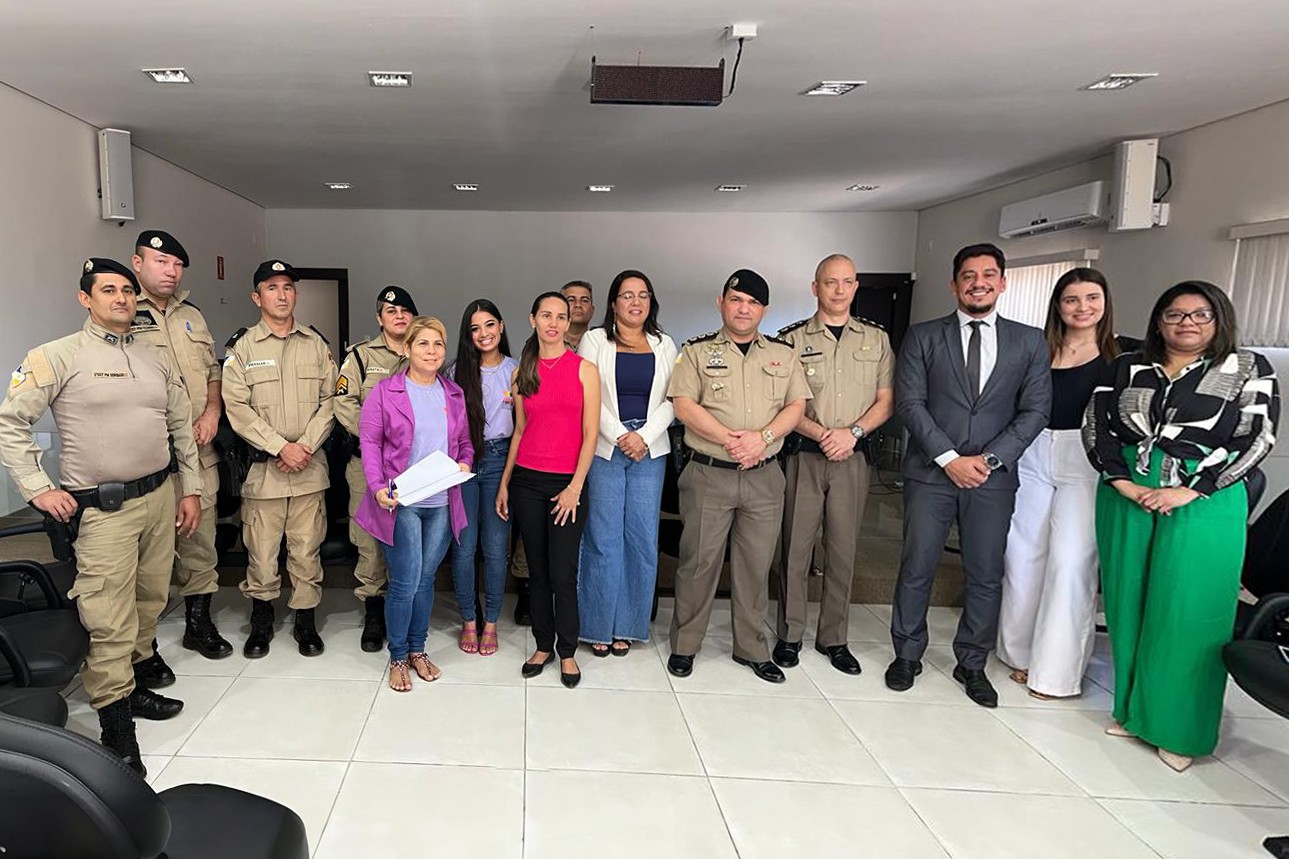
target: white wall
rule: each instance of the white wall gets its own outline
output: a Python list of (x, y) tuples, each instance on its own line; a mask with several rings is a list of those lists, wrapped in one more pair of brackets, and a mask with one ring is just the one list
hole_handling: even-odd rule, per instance
[(351, 340), (369, 336), (374, 331), (375, 296), (382, 286), (392, 283), (408, 287), (422, 313), (442, 317), (454, 337), (464, 305), (478, 296), (495, 300), (510, 327), (512, 349), (517, 350), (530, 331), (526, 320), (533, 297), (575, 278), (593, 283), (598, 321), (610, 281), (619, 270), (636, 267), (651, 276), (661, 305), (660, 323), (679, 341), (720, 325), (713, 304), (727, 275), (742, 266), (758, 270), (771, 285), (771, 305), (763, 329), (774, 329), (814, 311), (809, 285), (816, 262), (833, 251), (854, 256), (862, 272), (911, 272), (917, 219), (915, 213), (829, 214), (550, 213), (353, 210), (269, 210), (267, 214), (269, 253), (299, 266), (348, 268), (350, 280)]
[[(1107, 275), (1114, 294), (1117, 327), (1121, 332), (1139, 336), (1156, 297), (1167, 287), (1184, 279), (1204, 279), (1229, 288), (1235, 245), (1227, 236), (1231, 226), (1289, 217), (1289, 105), (1287, 101), (1162, 139), (1159, 152), (1173, 163), (1174, 185), (1167, 199), (1172, 205), (1170, 226), (1149, 231), (1111, 234), (1101, 227), (1007, 241), (997, 239), (998, 212), (1002, 205), (1095, 179), (1111, 179), (1113, 159), (1104, 157), (919, 212), (917, 258), (920, 282), (914, 298), (913, 317), (918, 321), (948, 312), (954, 304), (947, 288), (952, 255), (960, 246), (977, 241), (996, 241), (1012, 259), (1086, 247), (1102, 250), (1097, 266)], [(1265, 466), (1269, 479), (1268, 499), (1289, 488), (1289, 443), (1281, 441)], [(1283, 388), (1289, 381), (1289, 350), (1262, 350), (1276, 366)]]
[[(88, 256), (108, 256), (128, 264), (137, 233), (144, 228), (167, 229), (183, 242), (193, 261), (183, 285), (193, 290), (192, 300), (203, 309), (218, 340), (249, 319), (249, 278), (264, 253), (264, 209), (146, 152), (134, 149), (133, 166), (137, 221), (120, 226), (100, 219), (96, 128), (0, 84), (0, 209), (0, 258), (4, 265), (2, 288), (4, 312), (0, 316), (0, 368), (13, 369), (29, 348), (79, 329), (86, 316), (75, 297), (81, 262)], [(4, 474), (0, 488), (0, 513), (16, 509), (23, 504)], [(224, 255), (227, 281), (215, 280), (216, 255)]]

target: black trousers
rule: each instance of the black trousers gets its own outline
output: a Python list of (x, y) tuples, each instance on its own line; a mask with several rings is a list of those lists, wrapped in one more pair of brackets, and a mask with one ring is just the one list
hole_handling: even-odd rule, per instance
[(529, 568), (532, 628), (537, 650), (545, 652), (556, 651), (561, 659), (574, 657), (579, 641), (579, 612), (577, 598), (577, 583), (580, 543), (588, 511), (588, 498), (584, 487), (576, 523), (570, 520), (561, 526), (554, 523), (552, 499), (570, 484), (573, 475), (536, 471), (515, 465), (508, 488), (511, 516), (524, 546)]

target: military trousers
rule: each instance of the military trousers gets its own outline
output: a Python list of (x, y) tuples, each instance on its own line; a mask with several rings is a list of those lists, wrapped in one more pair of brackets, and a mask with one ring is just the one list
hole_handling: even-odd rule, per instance
[(733, 641), (735, 656), (758, 662), (770, 659), (764, 624), (768, 608), (768, 577), (781, 527), (785, 482), (784, 473), (776, 461), (752, 470), (729, 469), (690, 461), (679, 478), (680, 515), (683, 523), (675, 585), (675, 606), (670, 632), (671, 652), (690, 656), (698, 653), (706, 633), (723, 564), (726, 542), (730, 545)]
[[(215, 593), (218, 588), (218, 578), (216, 568), (218, 559), (215, 543), (217, 518), (216, 507), (219, 480), (217, 464), (212, 463), (202, 469), (201, 517), (198, 530), (188, 537), (177, 535), (173, 579), (182, 597)], [(176, 498), (182, 491), (176, 482)]]
[(354, 517), (362, 500), (368, 489), (360, 457), (353, 456), (345, 468), (345, 475), (349, 490), (349, 500), (348, 504), (349, 522), (348, 533), (350, 542), (356, 547), (359, 556), (353, 573), (359, 584), (353, 592), (359, 600), (385, 595), (388, 581), (388, 572), (383, 551), (379, 547), (378, 541), (356, 523)]
[(849, 608), (854, 577), (859, 528), (868, 494), (870, 473), (868, 464), (858, 452), (842, 462), (831, 462), (821, 453), (804, 451), (787, 458), (785, 469), (786, 486), (779, 570), (779, 597), (776, 630), (779, 640), (801, 643), (807, 621), (808, 599), (808, 576), (819, 527), (823, 525), (824, 579), (815, 643), (824, 646), (847, 644)]
[(84, 508), (75, 545), (77, 575), (68, 596), (76, 601), (81, 622), (89, 634), (90, 645), (82, 677), (93, 708), (100, 709), (127, 696), (135, 689), (132, 664), (151, 657), (158, 617), (165, 607), (175, 549), (176, 491), (167, 483), (142, 497), (127, 501), (113, 513), (97, 508)]
[(326, 534), (325, 490), (299, 496), (268, 499), (243, 499), (243, 538), (248, 554), (247, 576), (239, 588), (249, 598), (271, 601), (280, 596), (281, 584), (278, 562), (281, 542), (285, 535), (287, 547), (287, 568), (293, 590), (288, 605), (290, 609), (312, 609), (320, 603), (323, 572), (320, 560), (320, 545)]

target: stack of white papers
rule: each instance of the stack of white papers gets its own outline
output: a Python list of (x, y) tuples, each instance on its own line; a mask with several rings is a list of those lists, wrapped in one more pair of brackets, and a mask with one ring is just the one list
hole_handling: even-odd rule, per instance
[(405, 506), (410, 506), (431, 496), (445, 491), (474, 477), (473, 473), (463, 472), (457, 463), (441, 451), (436, 451), (412, 465), (395, 479), (398, 504)]

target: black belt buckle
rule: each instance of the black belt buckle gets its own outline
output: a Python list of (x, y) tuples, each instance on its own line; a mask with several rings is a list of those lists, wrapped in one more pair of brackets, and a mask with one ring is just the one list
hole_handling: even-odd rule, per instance
[(98, 488), (99, 507), (106, 512), (113, 512), (120, 509), (125, 500), (126, 488), (125, 484), (121, 482), (101, 483)]

